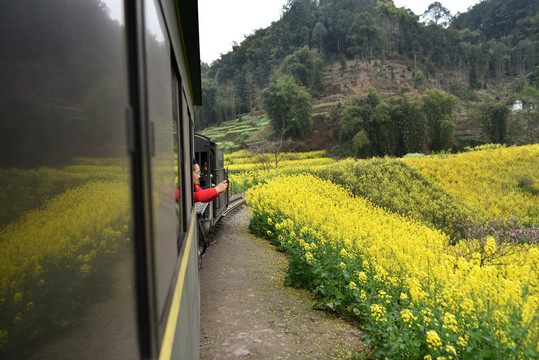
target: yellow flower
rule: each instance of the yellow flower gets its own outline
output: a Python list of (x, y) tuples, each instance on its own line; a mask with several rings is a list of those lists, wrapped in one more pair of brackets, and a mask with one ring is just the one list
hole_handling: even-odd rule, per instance
[(412, 315), (411, 311), (407, 309), (405, 309), (401, 311), (401, 317), (404, 322), (407, 323), (411, 321)]
[(457, 320), (456, 320), (455, 316), (448, 312), (444, 314), (443, 322), (443, 326), (441, 327), (451, 330), (455, 333), (457, 333), (459, 331), (457, 326), (458, 324)]
[(484, 249), (487, 255), (493, 254), (495, 253), (497, 248), (496, 245), (496, 240), (491, 236), (490, 236), (486, 239), (486, 243)]
[(427, 332), (427, 342), (428, 346), (433, 348), (436, 349), (442, 346), (442, 344), (441, 340), (439, 336), (435, 330), (430, 330), (428, 331)]
[(18, 303), (22, 302), (23, 298), (23, 294), (24, 295), (22, 292), (18, 292), (14, 294), (13, 301), (14, 303)]
[(370, 308), (371, 308), (371, 315), (374, 319), (377, 324), (380, 321), (385, 321), (384, 315), (385, 315), (386, 310), (384, 306), (376, 304), (372, 304)]

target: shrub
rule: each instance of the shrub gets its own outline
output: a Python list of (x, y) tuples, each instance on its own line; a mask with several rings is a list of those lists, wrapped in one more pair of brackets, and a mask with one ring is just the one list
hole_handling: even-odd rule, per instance
[(316, 172), (320, 177), (349, 188), (354, 195), (364, 197), (376, 205), (424, 223), (431, 227), (445, 232), (455, 241), (467, 237), (462, 224), (467, 224), (482, 221), (488, 218), (484, 213), (462, 203), (438, 185), (425, 177), (417, 170), (407, 165), (400, 160), (389, 158), (378, 158), (370, 160), (358, 161), (346, 160)]

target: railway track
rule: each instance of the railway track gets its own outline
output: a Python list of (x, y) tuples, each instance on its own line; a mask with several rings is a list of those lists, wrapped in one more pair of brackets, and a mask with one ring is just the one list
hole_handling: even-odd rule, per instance
[(224, 217), (231, 213), (235, 210), (239, 208), (241, 206), (246, 202), (243, 196), (242, 196), (230, 201), (227, 208), (223, 214), (222, 216)]
[[(222, 213), (221, 217), (215, 226), (219, 226), (223, 218), (232, 213), (239, 208), (246, 202), (242, 195), (228, 202), (226, 210)], [(203, 256), (205, 252), (210, 243), (210, 234), (205, 234), (200, 222), (199, 223), (199, 256)]]

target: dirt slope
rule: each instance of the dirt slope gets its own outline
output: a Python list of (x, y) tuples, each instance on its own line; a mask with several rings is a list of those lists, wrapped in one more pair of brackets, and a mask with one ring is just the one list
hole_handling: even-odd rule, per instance
[(224, 220), (213, 239), (214, 243), (210, 246), (202, 259), (200, 272), (201, 288), (201, 359), (351, 359), (361, 351), (361, 332), (354, 326), (332, 314), (312, 309), (313, 299), (311, 294), (307, 291), (284, 286), (283, 282), (287, 268), (287, 260), (284, 254), (277, 252), (273, 246), (249, 233), (248, 226), (250, 216), (247, 209), (243, 208)]

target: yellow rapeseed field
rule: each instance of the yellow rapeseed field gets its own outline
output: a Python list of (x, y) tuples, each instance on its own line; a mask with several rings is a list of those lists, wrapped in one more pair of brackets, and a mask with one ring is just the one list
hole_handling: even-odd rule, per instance
[(233, 193), (244, 191), (250, 187), (257, 184), (261, 181), (271, 178), (280, 174), (292, 174), (305, 172), (309, 173), (318, 169), (326, 167), (327, 165), (335, 163), (335, 160), (327, 157), (325, 151), (317, 151), (301, 153), (286, 153), (278, 154), (280, 155), (276, 166), (275, 161), (274, 154), (254, 154), (244, 150), (225, 155), (225, 167), (229, 172), (230, 191)]
[[(366, 342), (373, 345), (377, 356), (389, 356), (394, 359), (446, 359), (469, 358), (526, 359), (539, 357), (539, 252), (537, 243), (504, 245), (490, 236), (481, 247), (473, 248), (469, 239), (451, 246), (447, 234), (408, 216), (397, 214), (373, 205), (371, 201), (356, 196), (343, 187), (308, 174), (288, 175), (281, 174), (266, 180), (249, 190), (246, 196), (253, 214), (251, 229), (287, 251), (290, 256), (289, 283), (306, 287), (316, 293), (319, 306), (352, 313), (359, 317), (367, 334)], [(535, 177), (529, 170), (537, 166), (537, 145), (520, 149), (501, 149), (491, 155), (489, 151), (480, 156), (473, 153), (438, 159), (429, 157), (413, 161), (413, 166), (420, 169), (442, 167), (431, 172), (454, 174), (456, 181), (461, 182), (448, 161), (467, 164), (459, 168), (463, 181), (475, 175), (479, 165), (472, 165), (475, 158), (485, 169), (490, 168), (489, 176), (482, 178), (489, 186), (473, 182), (474, 188), (461, 186), (459, 192), (451, 191), (458, 199), (495, 217), (512, 215), (516, 209), (526, 209), (515, 214), (520, 218), (533, 219), (534, 208), (533, 197), (509, 178), (517, 173)], [(520, 202), (524, 204), (505, 204), (492, 200), (468, 200), (481, 192), (483, 198), (505, 194), (505, 202)], [(507, 182), (513, 185), (506, 195), (508, 185), (497, 185), (496, 181)], [(504, 168), (513, 175), (503, 174), (504, 162), (510, 163)], [(433, 198), (443, 197), (437, 189)], [(471, 195), (463, 196), (467, 188)], [(395, 204), (406, 204), (405, 200)], [(511, 246), (506, 252), (504, 246)]]
[(426, 176), (435, 181), (466, 204), (486, 212), (497, 218), (514, 216), (528, 225), (536, 224), (539, 217), (539, 202), (536, 195), (522, 187), (518, 183), (527, 182), (539, 190), (539, 144), (519, 147), (497, 148), (446, 156), (435, 156), (423, 158), (408, 158), (403, 160), (408, 164), (418, 169)]

